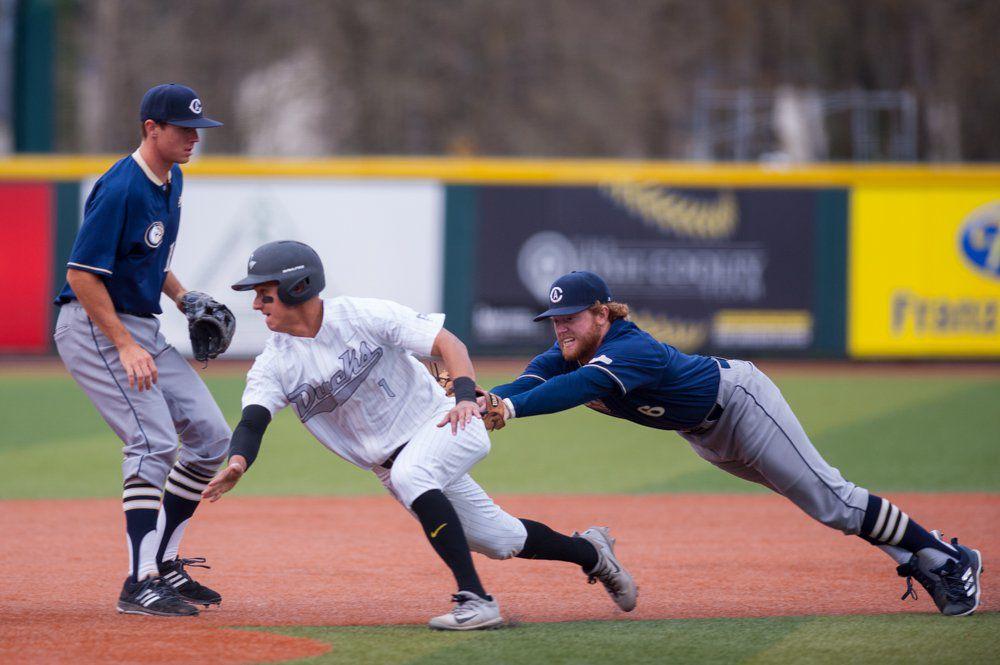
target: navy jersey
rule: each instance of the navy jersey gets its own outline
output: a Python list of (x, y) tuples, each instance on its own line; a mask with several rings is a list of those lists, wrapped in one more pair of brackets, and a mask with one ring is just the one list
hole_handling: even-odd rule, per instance
[[(176, 163), (171, 169), (167, 183), (160, 183), (137, 152), (121, 159), (96, 182), (85, 203), (83, 220), (66, 267), (101, 275), (116, 310), (136, 314), (161, 314), (160, 296), (178, 233), (182, 184), (182, 173)], [(56, 304), (62, 304), (76, 297), (67, 282), (56, 299)]]
[(700, 425), (715, 405), (720, 381), (719, 365), (713, 357), (684, 354), (668, 344), (660, 342), (631, 322), (619, 320), (613, 322), (591, 361), (584, 365), (564, 360), (557, 344), (533, 359), (523, 374), (512, 383), (495, 388), (491, 391), (510, 400), (517, 417), (552, 413), (583, 404), (607, 414), (659, 429), (686, 429)]

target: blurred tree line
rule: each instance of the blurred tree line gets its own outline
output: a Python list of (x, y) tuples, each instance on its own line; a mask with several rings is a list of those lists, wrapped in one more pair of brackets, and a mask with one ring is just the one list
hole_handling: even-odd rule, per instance
[[(726, 158), (725, 150), (705, 152), (705, 124), (713, 110), (698, 102), (706, 93), (750, 92), (763, 100), (764, 125), (782, 116), (766, 100), (803, 100), (781, 108), (814, 108), (799, 134), (824, 133), (823, 146), (805, 158), (852, 159), (850, 133), (829, 122), (818, 128), (815, 117), (831, 108), (822, 95), (847, 91), (892, 91), (915, 103), (914, 158), (930, 160), (1000, 160), (1000, 84), (993, 68), (1000, 60), (1000, 2), (993, 0), (424, 0), (63, 0), (58, 8), (57, 147), (64, 152), (124, 152), (138, 142), (138, 102), (148, 86), (167, 81), (184, 82), (199, 91), (208, 114), (226, 121), (226, 127), (203, 134), (206, 152), (272, 155), (407, 154), (661, 158)], [(770, 127), (751, 159), (781, 147), (781, 130)], [(875, 114), (874, 137), (894, 123), (891, 109)], [(892, 158), (891, 153), (878, 149), (869, 158)]]

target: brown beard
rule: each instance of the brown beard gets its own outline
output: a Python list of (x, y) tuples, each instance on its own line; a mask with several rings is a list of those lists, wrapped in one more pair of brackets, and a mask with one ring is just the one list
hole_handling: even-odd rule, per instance
[(576, 339), (577, 344), (574, 352), (568, 354), (564, 348), (561, 342), (559, 342), (560, 349), (563, 356), (566, 361), (590, 360), (599, 347), (602, 340), (601, 328), (595, 320), (590, 331), (583, 337), (577, 336)]

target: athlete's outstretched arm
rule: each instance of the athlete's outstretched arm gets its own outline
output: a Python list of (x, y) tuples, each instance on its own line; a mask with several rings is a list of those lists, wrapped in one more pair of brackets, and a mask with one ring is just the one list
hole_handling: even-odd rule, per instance
[(588, 366), (584, 366), (577, 370), (551, 378), (532, 389), (512, 396), (504, 400), (508, 407), (508, 417), (523, 417), (557, 412), (581, 405), (611, 394), (620, 394), (620, 389), (606, 374)]
[(566, 372), (566, 364), (563, 360), (558, 345), (554, 345), (547, 350), (533, 359), (517, 379), (512, 382), (494, 387), (490, 392), (504, 398), (523, 393), (534, 388), (551, 378)]
[(252, 404), (243, 409), (242, 418), (233, 433), (229, 448), (229, 458), (227, 466), (218, 472), (203, 491), (202, 496), (212, 502), (217, 501), (226, 492), (230, 491), (238, 482), (249, 467), (256, 459), (264, 433), (271, 419), (271, 415), (267, 408)]

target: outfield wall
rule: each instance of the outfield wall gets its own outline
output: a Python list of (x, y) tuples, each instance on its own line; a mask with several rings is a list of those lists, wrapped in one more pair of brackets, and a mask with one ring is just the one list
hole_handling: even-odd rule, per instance
[[(547, 326), (531, 323), (531, 315), (546, 304), (548, 283), (558, 274), (578, 267), (603, 273), (643, 326), (685, 350), (741, 356), (852, 357), (1000, 357), (1000, 168), (947, 166), (773, 167), (594, 160), (550, 161), (385, 158), (311, 161), (204, 158), (185, 169), (184, 218), (172, 267), (187, 286), (213, 293), (231, 303), (240, 323), (234, 354), (253, 354), (266, 334), (240, 295), (225, 295), (253, 246), (277, 238), (297, 238), (317, 246), (328, 267), (328, 292), (397, 299), (423, 310), (444, 308), (451, 327), (479, 354), (504, 355), (532, 352), (551, 341)], [(0, 353), (49, 353), (53, 293), (63, 281), (65, 261), (80, 221), (80, 209), (94, 178), (115, 161), (114, 157), (17, 158), (0, 164), (0, 275), (17, 287), (0, 332)], [(163, 318), (164, 332), (186, 350), (184, 321), (172, 313)]]

